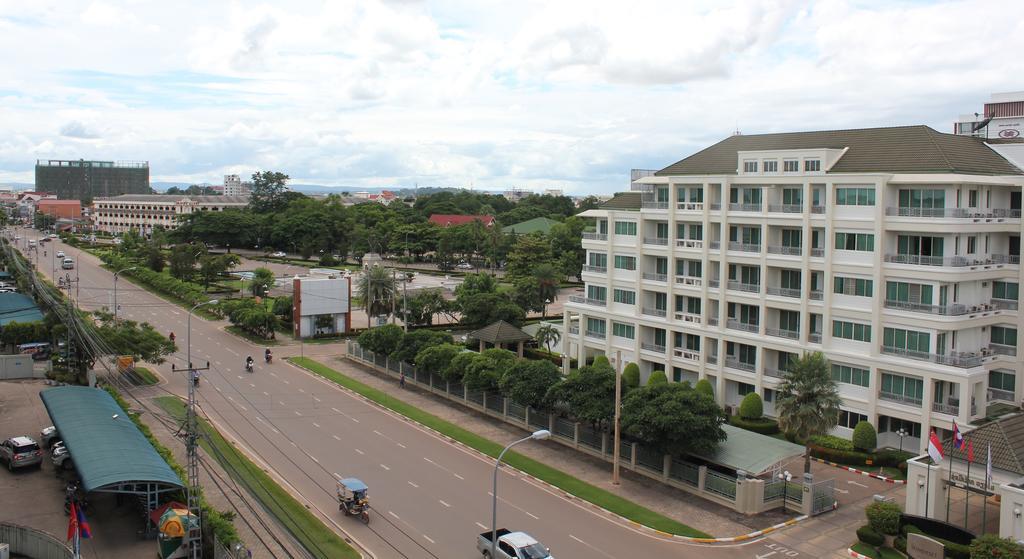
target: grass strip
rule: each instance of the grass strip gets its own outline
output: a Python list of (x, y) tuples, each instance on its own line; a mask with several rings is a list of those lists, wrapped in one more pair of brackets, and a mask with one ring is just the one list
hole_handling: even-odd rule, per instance
[[(239, 451), (205, 420), (199, 417), (198, 424), (201, 433), (206, 436), (200, 438), (200, 445), (211, 454), (232, 477), (258, 499), (264, 508), (272, 513), (283, 526), (314, 556), (326, 558), (346, 558), (357, 559), (361, 557), (360, 553), (352, 547), (301, 504), (261, 469)], [(185, 418), (185, 405), (179, 398), (172, 396), (156, 397), (157, 405), (180, 420)]]
[[(506, 463), (536, 478), (544, 481), (568, 493), (628, 519), (664, 532), (690, 537), (707, 538), (711, 536), (574, 477), (555, 468), (513, 451), (509, 451), (505, 456)], [(345, 375), (313, 359), (293, 356), (289, 361), (341, 386), (351, 390), (371, 400), (492, 457), (497, 457), (504, 446), (451, 423)]]
[(159, 382), (159, 378), (151, 371), (148, 368), (136, 366), (134, 369), (135, 376), (141, 385), (154, 385)]

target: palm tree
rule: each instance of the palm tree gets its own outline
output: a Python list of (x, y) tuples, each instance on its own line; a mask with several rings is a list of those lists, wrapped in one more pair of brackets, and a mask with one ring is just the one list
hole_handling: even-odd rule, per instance
[(556, 344), (560, 341), (561, 335), (558, 329), (550, 324), (543, 324), (538, 330), (535, 336), (536, 340), (547, 348), (548, 353), (551, 354), (551, 345)]
[(790, 368), (784, 375), (783, 382), (779, 387), (776, 405), (780, 428), (785, 432), (805, 441), (807, 446), (805, 457), (805, 473), (810, 473), (810, 438), (816, 435), (823, 435), (836, 426), (839, 417), (841, 400), (836, 383), (831, 377), (830, 364), (822, 352), (818, 351), (811, 353), (805, 353), (798, 359), (792, 360)]
[(370, 317), (388, 313), (391, 311), (396, 291), (396, 285), (392, 271), (381, 266), (373, 266), (364, 270), (358, 281), (357, 290), (358, 296), (363, 300), (363, 308), (367, 311), (368, 327), (370, 327)]
[(546, 305), (557, 298), (557, 292), (559, 284), (564, 276), (553, 264), (545, 262), (537, 265), (534, 269), (533, 276), (537, 283), (539, 299), (542, 305), (542, 319), (546, 312)]

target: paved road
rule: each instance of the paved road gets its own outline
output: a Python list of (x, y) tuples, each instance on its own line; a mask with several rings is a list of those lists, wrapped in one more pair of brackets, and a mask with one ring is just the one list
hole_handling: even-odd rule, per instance
[[(280, 360), (284, 355), (297, 353), (297, 347), (276, 347), (277, 362), (270, 367), (259, 362), (253, 375), (244, 372), (243, 359), (249, 353), (258, 359), (263, 350), (222, 331), (223, 324), (192, 317), (192, 353), (194, 362), (210, 361), (211, 371), (205, 374), (199, 395), (203, 410), (225, 432), (310, 505), (379, 558), (406, 557), (475, 558), (475, 535), (490, 526), (490, 491), (493, 462), (443, 440), (421, 428)], [(530, 532), (544, 542), (559, 558), (752, 557), (768, 554), (783, 544), (767, 539), (741, 545), (708, 547), (668, 540), (614, 520), (506, 469), (500, 476), (499, 525)], [(123, 317), (152, 323), (160, 332), (175, 331), (182, 350), (173, 361), (184, 366), (187, 312), (121, 279), (118, 296)], [(87, 309), (106, 305), (113, 278), (93, 256), (53, 241), (39, 250), (40, 269), (50, 275), (49, 253), (65, 249), (76, 261), (80, 304)], [(336, 510), (334, 477), (357, 476), (368, 482), (373, 510), (368, 527), (345, 517)], [(181, 395), (185, 390), (183, 375), (170, 373), (170, 364), (157, 368), (168, 381), (164, 388)], [(306, 351), (339, 354), (340, 346), (306, 346)], [(23, 251), (26, 239), (38, 236), (34, 230), (21, 230)], [(794, 551), (783, 555), (789, 557), (807, 556)]]

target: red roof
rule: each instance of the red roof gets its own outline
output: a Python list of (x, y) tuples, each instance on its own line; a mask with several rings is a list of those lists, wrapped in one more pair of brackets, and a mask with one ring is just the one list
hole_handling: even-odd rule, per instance
[(471, 223), (478, 220), (488, 227), (492, 226), (494, 222), (494, 217), (490, 215), (468, 215), (446, 214), (432, 214), (429, 219), (430, 222), (443, 227), (456, 226)]
[(68, 200), (46, 199), (42, 199), (38, 201), (38, 205), (74, 205), (81, 206), (81, 200)]

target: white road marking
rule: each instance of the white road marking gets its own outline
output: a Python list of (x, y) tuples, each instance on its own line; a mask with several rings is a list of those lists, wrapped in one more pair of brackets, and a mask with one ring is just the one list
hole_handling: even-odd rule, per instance
[(391, 470), (390, 469), (387, 465), (383, 464), (380, 464), (381, 467), (387, 471)]
[(440, 504), (441, 504), (447, 508), (450, 508), (451, 506), (451, 505), (442, 500), (439, 500)]
[(320, 425), (318, 423), (314, 422), (312, 423), (314, 427), (319, 428), (320, 428)]
[(319, 463), (319, 460), (314, 456), (310, 455), (310, 457), (314, 462)]
[(255, 385), (251, 383), (250, 382), (250, 387), (255, 388)]
[(340, 441), (341, 439), (340, 437), (336, 435), (332, 435), (332, 437), (336, 440)]
[(265, 391), (263, 393), (265, 396), (269, 396), (269, 393)]
[(393, 512), (389, 510), (388, 513), (388, 514), (392, 516), (396, 519), (400, 519), (400, 517), (396, 514)]
[(342, 414), (344, 413), (334, 407), (332, 407), (331, 410), (337, 413)]
[(411, 481), (406, 482), (411, 486), (415, 488), (419, 488), (419, 486), (413, 482)]
[(227, 398), (228, 398), (228, 400), (233, 402), (234, 401), (232, 396), (229, 395)]
[(849, 484), (855, 485), (862, 488), (867, 488), (868, 486), (851, 480), (851, 481), (846, 482)]
[(358, 454), (362, 455), (366, 454), (363, 451), (357, 448), (354, 448), (354, 449)]
[(479, 522), (476, 522), (476, 525), (480, 528), (486, 530), (488, 529), (488, 526), (486, 526), (483, 524)]
[(244, 411), (248, 411), (246, 407), (240, 404), (239, 403), (239, 408), (243, 410)]
[(840, 489), (838, 488), (833, 488), (836, 489), (834, 490), (843, 494), (847, 494), (850, 492), (847, 490)]
[[(598, 553), (602, 555), (611, 559), (614, 559), (614, 557), (606, 553), (602, 550), (594, 546), (571, 534), (570, 533), (570, 538)], [(487, 531), (488, 526), (483, 528)]]
[(306, 392), (305, 391), (304, 389), (300, 388), (299, 387), (299, 392), (302, 393)]
[(314, 396), (313, 398), (316, 402), (320, 402), (322, 401), (318, 398)]
[(286, 384), (290, 384), (290, 382), (288, 380), (282, 379), (282, 383), (283, 382)]
[(351, 420), (357, 423), (360, 423), (360, 420), (359, 420), (354, 417), (349, 417)]
[(215, 389), (219, 392), (222, 392), (221, 388), (216, 386), (215, 385)]
[(229, 348), (226, 348), (229, 352), (236, 356), (240, 356), (240, 354), (239, 354), (233, 350)]
[(283, 406), (286, 404), (283, 401), (279, 401), (279, 403)]
[(453, 472), (453, 475), (457, 478), (461, 480), (464, 480), (465, 478), (458, 474)]
[(258, 416), (256, 416), (255, 419), (260, 422), (263, 422), (262, 418)]
[[(540, 518), (525, 509), (521, 508), (514, 504), (503, 498), (499, 497), (498, 499), (508, 505), (519, 510), (524, 513), (536, 520)], [(493, 497), (493, 493), (489, 491), (487, 495)]]
[(372, 432), (378, 435), (383, 437), (384, 435), (377, 430), (375, 430)]
[(397, 442), (395, 443), (400, 447), (404, 449), (407, 448), (404, 444)]
[(430, 536), (424, 535), (422, 536), (428, 541), (433, 544), (436, 542), (429, 537)]
[(238, 379), (242, 379), (245, 378), (241, 375), (237, 375)]
[(299, 416), (303, 415), (297, 410), (294, 410), (294, 413)]
[(272, 427), (272, 431), (276, 434), (280, 434), (280, 433), (277, 429)]
[(272, 372), (270, 372), (271, 375), (276, 377), (277, 376), (276, 373)]
[(215, 364), (219, 366), (220, 366), (223, 364), (219, 361), (215, 361)]

